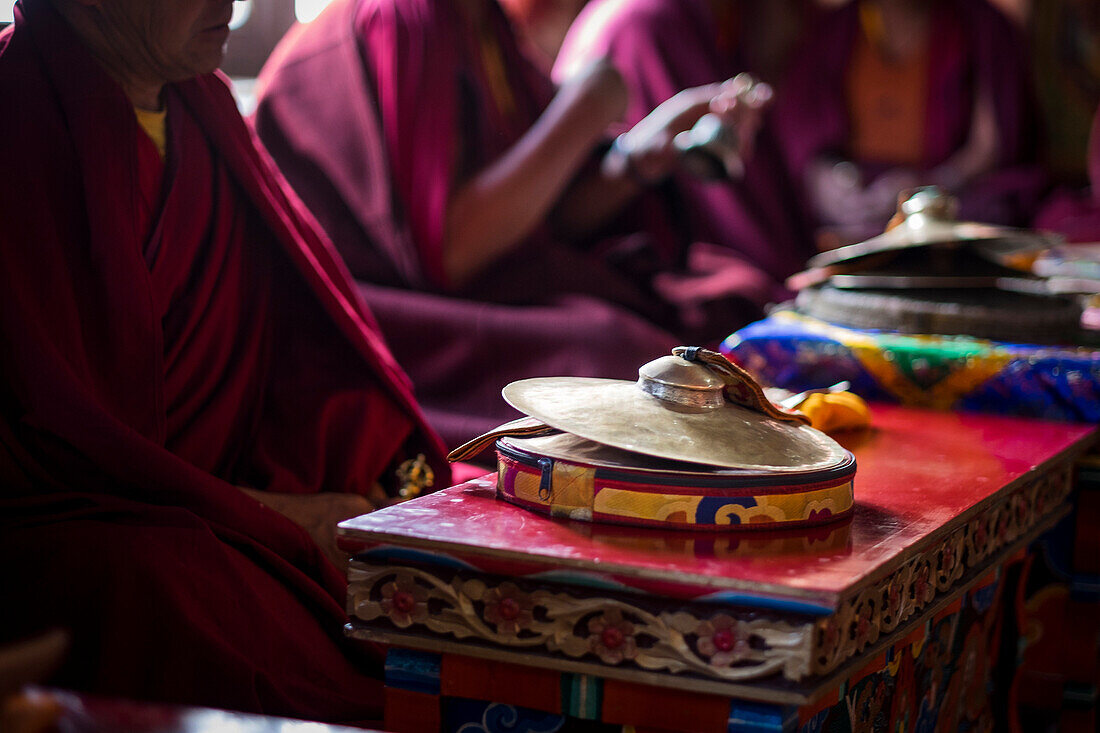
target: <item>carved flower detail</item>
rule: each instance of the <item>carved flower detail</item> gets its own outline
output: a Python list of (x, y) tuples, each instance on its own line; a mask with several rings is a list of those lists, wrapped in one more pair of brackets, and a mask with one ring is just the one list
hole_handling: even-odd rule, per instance
[(1030, 507), (1026, 497), (1022, 495), (1015, 498), (1015, 506), (1017, 522), (1020, 526), (1024, 526), (1030, 513)]
[(942, 559), (942, 571), (944, 575), (950, 576), (955, 567), (956, 556), (954, 547), (949, 543), (943, 546), (941, 555)]
[(708, 658), (711, 665), (717, 667), (724, 667), (742, 659), (750, 652), (750, 645), (747, 635), (740, 630), (736, 621), (726, 614), (719, 614), (711, 619), (701, 623), (697, 630), (697, 648), (699, 653)]
[(1003, 545), (1006, 541), (1008, 535), (1010, 523), (1010, 513), (1005, 510), (998, 519), (997, 528), (997, 535), (998, 545)]
[(483, 599), (485, 604), (483, 614), (485, 621), (496, 626), (498, 633), (515, 636), (533, 622), (533, 610), (534, 604), (530, 596), (522, 592), (513, 583), (505, 583), (500, 586), (487, 591)]
[(634, 633), (634, 625), (622, 617), (621, 611), (615, 607), (590, 619), (587, 625), (589, 633), (589, 648), (607, 664), (618, 664), (624, 660), (636, 657), (638, 651)]
[(834, 617), (829, 617), (824, 623), (822, 629), (822, 645), (825, 650), (830, 651), (834, 649), (838, 646), (840, 639), (840, 629)]
[(977, 520), (974, 532), (974, 543), (976, 547), (980, 552), (984, 552), (986, 549), (986, 543), (988, 539), (988, 533), (985, 518)]
[(380, 605), (382, 610), (390, 619), (393, 623), (402, 628), (406, 628), (414, 623), (422, 622), (426, 620), (428, 616), (427, 601), (429, 596), (428, 590), (416, 584), (414, 580), (407, 576), (398, 575), (395, 580), (384, 585), (381, 590), (382, 600)]
[(869, 603), (865, 603), (861, 609), (855, 623), (855, 634), (857, 646), (861, 648), (869, 641), (873, 627), (873, 618), (874, 612), (872, 607)]
[(922, 565), (918, 572), (913, 584), (915, 600), (919, 603), (927, 602), (930, 598), (930, 594), (931, 587), (929, 581), (930, 573), (928, 565)]
[(888, 587), (887, 594), (887, 610), (893, 619), (898, 620), (900, 617), (904, 586), (900, 578), (896, 577), (891, 580)]

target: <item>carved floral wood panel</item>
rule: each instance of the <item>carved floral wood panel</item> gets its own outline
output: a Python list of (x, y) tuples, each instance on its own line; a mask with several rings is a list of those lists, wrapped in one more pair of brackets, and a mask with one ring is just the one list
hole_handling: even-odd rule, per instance
[(363, 628), (392, 626), (412, 633), (443, 636), (516, 650), (524, 649), (612, 666), (626, 666), (675, 674), (688, 673), (725, 681), (760, 679), (777, 673), (792, 681), (830, 672), (906, 622), (936, 600), (950, 594), (989, 563), (990, 558), (1038, 528), (1069, 496), (1071, 467), (1067, 464), (1022, 484), (964, 524), (909, 556), (901, 566), (844, 601), (834, 614), (818, 619), (790, 615), (782, 617), (717, 605), (677, 603), (652, 597), (613, 597), (560, 586), (551, 587), (445, 569), (353, 562), (349, 577), (349, 615)]

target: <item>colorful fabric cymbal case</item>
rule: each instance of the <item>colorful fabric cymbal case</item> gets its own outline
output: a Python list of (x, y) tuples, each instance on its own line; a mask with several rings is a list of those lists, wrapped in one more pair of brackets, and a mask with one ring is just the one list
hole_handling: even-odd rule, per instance
[(641, 366), (638, 381), (564, 377), (527, 379), (509, 384), (502, 392), (509, 404), (527, 415), (475, 439), (451, 452), (450, 460), (466, 460), (495, 443), (498, 468), (497, 497), (537, 512), (573, 520), (653, 527), (718, 530), (781, 529), (826, 523), (852, 513), (855, 457), (832, 439), (808, 425), (805, 416), (774, 406), (749, 374), (717, 353), (696, 347), (677, 347), (673, 353)]

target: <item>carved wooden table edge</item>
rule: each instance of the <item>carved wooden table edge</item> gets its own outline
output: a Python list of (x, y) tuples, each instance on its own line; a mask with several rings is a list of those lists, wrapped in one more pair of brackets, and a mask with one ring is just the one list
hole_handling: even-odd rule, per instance
[(763, 611), (738, 609), (717, 604), (654, 599), (641, 594), (594, 592), (449, 568), (432, 568), (353, 561), (349, 573), (348, 610), (350, 636), (405, 647), (520, 663), (701, 692), (706, 691), (783, 704), (804, 704), (860, 656), (873, 653), (907, 634), (920, 619), (953, 601), (990, 570), (1052, 525), (1068, 511), (1073, 459), (1063, 456), (1042, 470), (1038, 467), (1001, 496), (904, 560), (898, 568), (842, 601), (834, 613), (792, 621)]
[[(599, 573), (606, 576), (626, 574), (639, 581), (677, 584), (701, 592), (743, 592), (753, 594), (759, 602), (767, 604), (770, 597), (776, 604), (809, 612), (826, 612), (838, 602), (831, 594), (813, 589), (794, 588), (752, 580), (723, 577), (692, 575), (661, 569), (641, 568), (605, 561), (595, 564), (585, 559), (552, 557), (532, 554), (523, 557), (523, 564), (544, 566), (548, 569)], [(348, 529), (342, 524), (337, 532), (338, 545), (345, 551), (355, 556), (388, 548), (423, 550), (456, 564), (476, 560), (492, 560), (515, 561), (517, 555), (512, 551), (429, 538), (419, 538), (380, 529)], [(466, 488), (481, 488), (495, 491), (496, 473), (492, 473), (443, 490), (450, 491)], [(826, 532), (844, 526), (850, 518), (842, 518), (832, 523), (808, 529)], [(695, 536), (722, 537), (722, 530), (698, 530)], [(671, 531), (685, 537), (693, 534), (692, 530), (679, 529)], [(559, 521), (548, 517), (532, 514), (538, 520)], [(506, 504), (509, 510), (527, 511), (511, 504)], [(646, 592), (640, 588), (631, 588), (636, 592)]]
[(967, 573), (964, 579), (947, 593), (936, 596), (933, 601), (920, 609), (920, 614), (912, 616), (856, 653), (854, 653), (827, 673), (815, 680), (815, 690), (804, 702), (813, 703), (821, 692), (837, 686), (868, 660), (908, 636), (926, 619), (935, 616), (990, 577), (992, 571), (1000, 582), (999, 576), (1004, 564), (1053, 527), (1071, 511), (1069, 504), (1063, 504), (1035, 524), (1025, 533), (996, 553), (989, 564), (972, 572)]

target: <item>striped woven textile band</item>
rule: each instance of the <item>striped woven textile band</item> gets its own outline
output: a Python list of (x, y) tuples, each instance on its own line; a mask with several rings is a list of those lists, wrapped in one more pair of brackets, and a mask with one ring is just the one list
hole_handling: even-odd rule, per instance
[(576, 520), (686, 529), (774, 529), (821, 524), (849, 515), (854, 507), (853, 480), (856, 469), (854, 458), (834, 469), (802, 474), (734, 472), (695, 473), (610, 469), (541, 456), (497, 443), (498, 469), (497, 494), (502, 499), (538, 512)]

